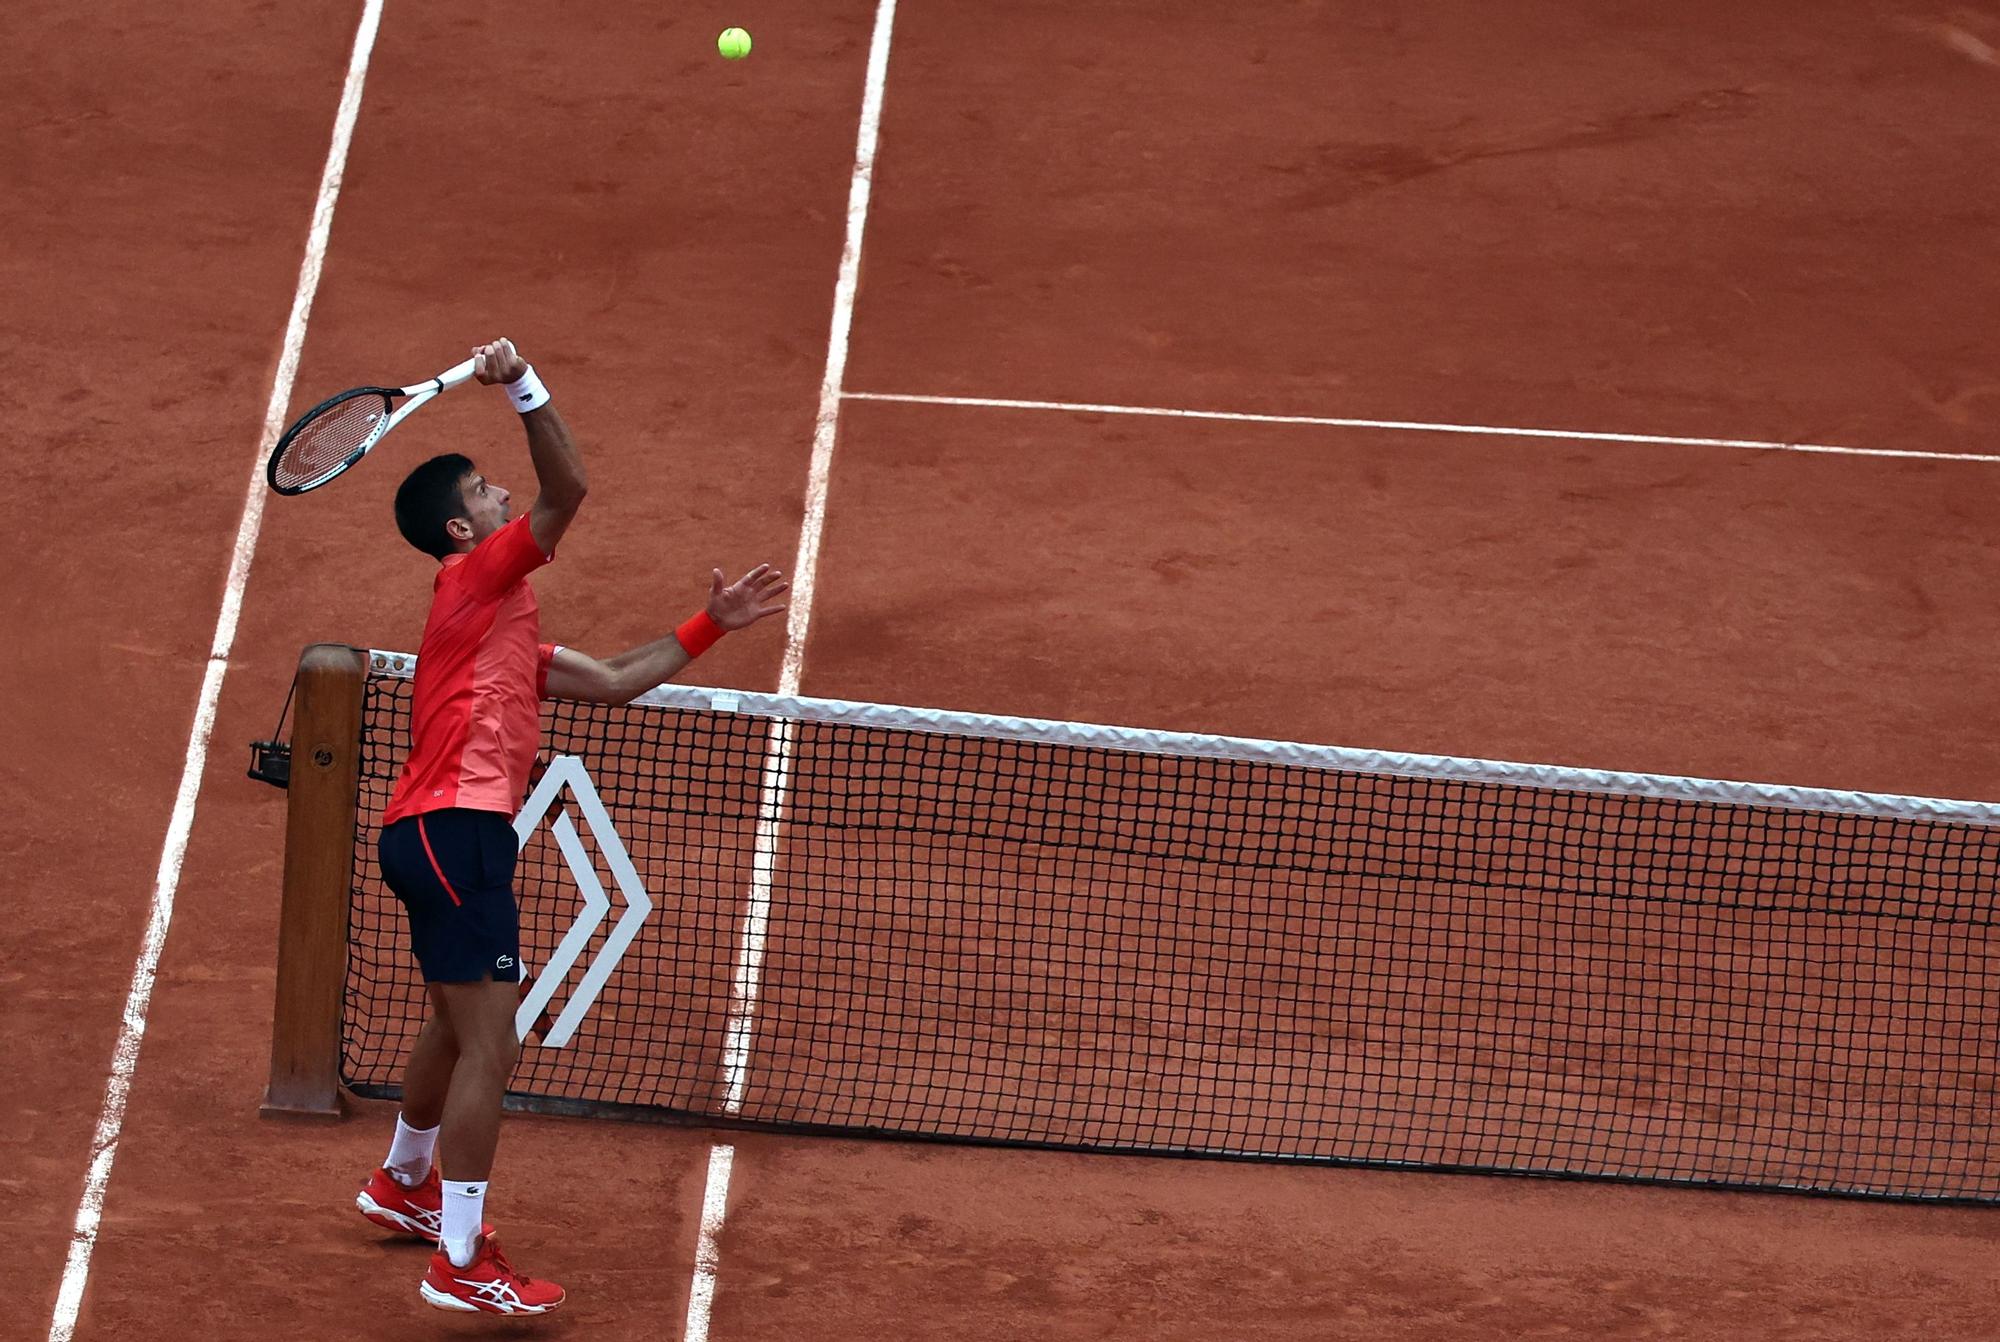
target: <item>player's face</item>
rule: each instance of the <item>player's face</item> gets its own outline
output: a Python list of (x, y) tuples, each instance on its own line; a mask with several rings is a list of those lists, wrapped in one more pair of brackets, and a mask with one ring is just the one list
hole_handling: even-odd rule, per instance
[(491, 481), (482, 474), (475, 472), (465, 477), (460, 486), (475, 546), (511, 518), (511, 492)]

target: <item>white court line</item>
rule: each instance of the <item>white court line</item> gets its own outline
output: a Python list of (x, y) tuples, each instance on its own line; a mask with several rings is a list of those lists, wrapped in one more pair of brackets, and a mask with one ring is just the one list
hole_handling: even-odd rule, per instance
[[(687, 1330), (689, 1339), (706, 1336), (719, 1269), (718, 1242), (724, 1218), (733, 1157), (733, 1146), (715, 1143), (710, 1152), (694, 1274), (691, 1286)], [(697, 1320), (700, 1332), (696, 1334)]]
[(779, 719), (768, 726), (769, 740), (761, 773), (758, 823), (754, 838), (751, 882), (735, 969), (723, 1056), (725, 1086), (724, 1113), (733, 1117), (740, 1112), (749, 1077), (750, 1056), (754, 1042), (756, 1008), (759, 996), (778, 843), (788, 802), (795, 725)]
[(233, 550), (181, 776), (152, 895), (150, 913), (118, 1034), (101, 1114), (92, 1141), (92, 1157), (77, 1214), (49, 1334), (50, 1342), (70, 1342), (76, 1327), (130, 1091), (143, 1040), (149, 1004), (172, 915), (223, 680), (235, 636), (266, 497), (265, 462), (283, 428), (324, 256), (384, 0), (365, 0), (312, 218), (307, 244)]
[(1628, 433), (1337, 417), (1297, 416), (1105, 404), (859, 392), (845, 392), (842, 399), (906, 404), (1103, 414), (1280, 425), (1311, 426), (1517, 438), (1721, 448), (1979, 463), (2000, 463), (2000, 455), (1922, 451), (1743, 439), (1669, 436)]
[[(796, 696), (800, 685), (845, 374), (896, 5), (894, 0), (879, 0), (871, 44), (826, 361), (818, 405), (800, 541), (792, 570), (786, 644), (777, 693)], [(788, 796), (793, 737), (789, 723), (772, 726), (763, 773), (751, 888), (738, 947), (723, 1062), (727, 1086), (725, 1113), (739, 1113), (747, 1082), (770, 906), (770, 880)], [(734, 1147), (719, 1142), (711, 1148), (693, 1278), (684, 1333), (685, 1342), (706, 1342), (719, 1267), (719, 1238), (724, 1222)]]

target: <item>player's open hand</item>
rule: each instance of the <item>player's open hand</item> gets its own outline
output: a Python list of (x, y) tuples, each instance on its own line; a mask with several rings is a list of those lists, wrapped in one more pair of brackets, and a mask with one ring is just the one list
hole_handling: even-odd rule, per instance
[(782, 597), (789, 587), (788, 581), (768, 564), (760, 564), (735, 582), (725, 587), (721, 569), (713, 569), (710, 595), (707, 604), (707, 615), (725, 630), (741, 629), (763, 618), (782, 612), (787, 606)]
[(474, 376), (481, 384), (491, 385), (508, 383), (518, 380), (529, 366), (518, 353), (510, 340), (504, 338), (473, 348)]

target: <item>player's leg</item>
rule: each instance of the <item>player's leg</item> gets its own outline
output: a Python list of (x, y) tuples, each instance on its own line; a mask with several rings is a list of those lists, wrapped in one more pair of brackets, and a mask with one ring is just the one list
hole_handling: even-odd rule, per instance
[(382, 1166), (402, 1187), (415, 1187), (433, 1175), (435, 1146), (458, 1052), (457, 1039), (445, 1011), (437, 985), (429, 985), (431, 1011), (406, 1059), (402, 1100), (391, 1149)]
[(442, 999), (456, 1045), (447, 1096), (440, 1115), (444, 1148), (442, 1172), (447, 1182), (483, 1182), (491, 1176), (505, 1089), (520, 1052), (514, 1024), (519, 992), (516, 982), (491, 979), (481, 982), (431, 985)]
[(467, 878), (453, 884), (457, 900), (449, 919), (451, 936), (426, 965), (439, 1019), (449, 1028), (455, 1052), (440, 1118), (442, 1222), (439, 1245), (421, 1286), (425, 1300), (441, 1308), (494, 1313), (542, 1313), (563, 1303), (561, 1287), (525, 1277), (511, 1267), (483, 1222), (484, 1201), (493, 1165), (505, 1090), (520, 1052), (515, 1017), (519, 1006), (518, 913), (512, 886), (515, 845), (513, 830), (503, 815), (457, 811), (443, 814), (431, 830), (434, 854), (442, 841), (465, 860)]
[[(373, 1224), (436, 1242), (441, 1230), (441, 1187), (433, 1156), (457, 1051), (456, 1038), (435, 987), (430, 992), (431, 1012), (406, 1060), (403, 1101), (388, 1154), (357, 1195), (356, 1206)], [(439, 940), (447, 934), (446, 917), (452, 901), (426, 851), (418, 820), (408, 818), (384, 829), (378, 851), (384, 877), (404, 907), (413, 946), (428, 977)]]
[(400, 1118), (414, 1129), (433, 1130), (440, 1125), (459, 1054), (458, 1041), (447, 1012), (441, 984), (428, 984), (427, 989), (430, 1005), (430, 1013), (406, 1059)]
[(406, 1059), (403, 1100), (388, 1154), (357, 1196), (357, 1208), (376, 1225), (436, 1242), (442, 1230), (442, 1187), (434, 1157), (443, 1110), (458, 1049), (454, 1033), (434, 985), (431, 990), (432, 1011)]
[(450, 1031), (455, 1051), (439, 1117), (445, 1207), (442, 1246), (458, 1266), (468, 1262), (481, 1228), (484, 1187), (491, 1174), (505, 1089), (520, 1051), (514, 1020), (519, 1001), (518, 912), (512, 885), (516, 845), (511, 825), (499, 814), (454, 810), (427, 816), (430, 854), (443, 868), (452, 899), (447, 915), (448, 934), (430, 951), (425, 970), (440, 1023)]

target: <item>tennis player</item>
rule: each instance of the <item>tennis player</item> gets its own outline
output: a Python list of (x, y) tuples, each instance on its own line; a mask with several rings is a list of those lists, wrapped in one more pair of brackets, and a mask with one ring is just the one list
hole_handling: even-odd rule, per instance
[(603, 661), (540, 641), (537, 603), (527, 576), (550, 560), (587, 494), (584, 468), (570, 433), (534, 371), (505, 339), (474, 349), (476, 380), (505, 388), (524, 425), (540, 492), (526, 516), (512, 517), (512, 495), (460, 454), (438, 456), (414, 469), (394, 500), (397, 525), (407, 542), (440, 561), (413, 686), (412, 747), (383, 818), (378, 854), (385, 879), (404, 906), (431, 1009), (406, 1062), (402, 1105), (388, 1157), (357, 1196), (357, 1207), (374, 1224), (437, 1242), (419, 1291), (439, 1309), (506, 1314), (542, 1314), (563, 1303), (562, 1287), (517, 1273), (482, 1220), (505, 1086), (519, 1053), (515, 1025), (521, 973), (513, 876), (517, 844), (512, 826), (540, 743), (539, 701), (546, 696), (621, 704), (680, 671), (724, 634), (782, 611), (786, 581), (764, 564), (727, 587), (716, 569), (705, 608), (666, 637)]

